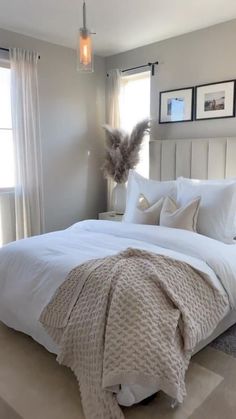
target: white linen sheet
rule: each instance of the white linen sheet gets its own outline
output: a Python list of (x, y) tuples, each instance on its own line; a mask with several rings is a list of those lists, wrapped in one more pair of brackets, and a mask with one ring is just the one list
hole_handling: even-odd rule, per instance
[[(75, 224), (68, 229), (22, 240), (7, 245), (0, 250), (0, 320), (10, 327), (23, 332), (31, 336), (50, 351), (57, 354), (57, 348), (38, 321), (41, 312), (59, 286), (65, 279), (71, 269), (88, 260), (112, 255), (129, 247), (144, 249), (159, 254), (163, 254), (188, 263), (193, 267), (205, 275), (206, 279), (223, 292), (227, 292), (231, 306), (236, 308), (236, 245), (228, 245), (190, 231), (180, 230), (163, 227), (131, 224), (108, 221), (87, 220)], [(148, 389), (147, 394), (142, 393), (141, 399), (156, 391)]]

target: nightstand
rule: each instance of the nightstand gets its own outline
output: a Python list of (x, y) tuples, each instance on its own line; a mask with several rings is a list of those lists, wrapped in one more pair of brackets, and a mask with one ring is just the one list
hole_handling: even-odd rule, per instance
[(121, 214), (117, 214), (117, 213), (113, 211), (111, 211), (107, 212), (99, 213), (99, 217), (98, 215), (99, 220), (103, 220), (118, 221), (122, 221), (122, 219), (123, 215)]

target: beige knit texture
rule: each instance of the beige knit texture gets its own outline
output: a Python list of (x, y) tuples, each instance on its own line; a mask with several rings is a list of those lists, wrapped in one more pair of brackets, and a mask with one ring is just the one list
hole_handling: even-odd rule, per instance
[(223, 317), (228, 307), (228, 298), (210, 285), (200, 274), (187, 264), (170, 258), (135, 249), (128, 249), (117, 255), (98, 260), (89, 261), (72, 270), (64, 283), (60, 286), (52, 299), (42, 312), (40, 320), (48, 332), (59, 345), (58, 361), (72, 369), (78, 379), (84, 412), (86, 419), (120, 419), (124, 417), (113, 392), (118, 389), (120, 384), (139, 384), (146, 385), (155, 383), (164, 392), (181, 403), (185, 395), (185, 373), (188, 366), (192, 351), (197, 343), (209, 335)]

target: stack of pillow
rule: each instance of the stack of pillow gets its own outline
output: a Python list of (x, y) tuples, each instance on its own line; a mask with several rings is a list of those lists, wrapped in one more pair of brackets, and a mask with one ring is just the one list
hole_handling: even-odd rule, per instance
[(179, 178), (175, 181), (166, 181), (160, 182), (147, 179), (141, 176), (132, 169), (129, 174), (127, 192), (126, 209), (122, 222), (144, 224), (159, 225), (167, 227), (184, 229), (199, 233), (228, 244), (233, 243), (236, 235), (236, 179), (228, 179), (216, 181), (198, 180)]

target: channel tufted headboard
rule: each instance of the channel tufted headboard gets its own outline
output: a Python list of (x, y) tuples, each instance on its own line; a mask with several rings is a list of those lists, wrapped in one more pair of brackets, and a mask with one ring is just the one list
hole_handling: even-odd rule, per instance
[(150, 178), (158, 180), (173, 180), (180, 176), (199, 179), (220, 179), (230, 177), (236, 177), (236, 138), (217, 138), (195, 139), (157, 140), (150, 141)]

